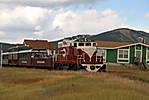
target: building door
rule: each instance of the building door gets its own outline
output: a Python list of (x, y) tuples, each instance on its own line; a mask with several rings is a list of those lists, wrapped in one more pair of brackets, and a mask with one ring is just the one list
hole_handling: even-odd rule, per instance
[(142, 62), (142, 46), (140, 45), (136, 45), (135, 55), (136, 59), (138, 62)]
[(140, 55), (142, 55), (141, 51), (136, 51), (136, 55), (137, 61), (142, 62), (142, 56)]

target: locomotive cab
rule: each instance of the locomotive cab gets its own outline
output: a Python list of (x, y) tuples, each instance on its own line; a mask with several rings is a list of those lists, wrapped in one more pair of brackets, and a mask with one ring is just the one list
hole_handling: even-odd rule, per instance
[(79, 65), (80, 63), (81, 67), (81, 68), (85, 69), (90, 72), (92, 72), (105, 71), (106, 64), (105, 66), (103, 63), (103, 58), (100, 54), (103, 52), (97, 51), (96, 44), (96, 42), (85, 37), (82, 37), (84, 38), (78, 39), (78, 40), (74, 42), (74, 46), (77, 50), (77, 61)]

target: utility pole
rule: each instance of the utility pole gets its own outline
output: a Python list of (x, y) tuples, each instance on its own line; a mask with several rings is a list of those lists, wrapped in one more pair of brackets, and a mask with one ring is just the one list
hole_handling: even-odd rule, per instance
[(0, 56), (1, 54), (0, 61), (0, 70), (2, 67), (2, 45), (1, 43)]

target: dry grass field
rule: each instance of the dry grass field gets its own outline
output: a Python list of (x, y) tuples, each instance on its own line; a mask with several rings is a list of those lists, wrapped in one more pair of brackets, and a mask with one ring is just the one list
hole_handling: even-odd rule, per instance
[(50, 71), (46, 69), (23, 68), (7, 67), (3, 67), (0, 71), (0, 100), (149, 100), (149, 71), (141, 71), (136, 69), (136, 68), (125, 66), (108, 66), (107, 69), (108, 72), (102, 73), (91, 73), (87, 72), (71, 71)]

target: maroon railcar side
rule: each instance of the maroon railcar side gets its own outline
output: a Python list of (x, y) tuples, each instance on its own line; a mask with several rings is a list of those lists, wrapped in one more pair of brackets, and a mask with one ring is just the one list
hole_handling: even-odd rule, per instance
[(16, 66), (20, 66), (35, 67), (49, 68), (53, 68), (53, 63), (52, 56), (47, 55), (47, 51), (42, 51), (44, 50), (40, 51), (26, 50), (22, 50), (22, 51), (13, 52), (13, 51), (11, 52), (3, 53), (3, 64), (5, 65)]

